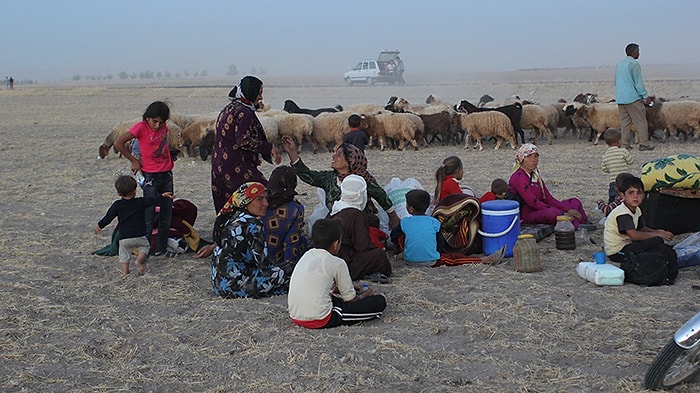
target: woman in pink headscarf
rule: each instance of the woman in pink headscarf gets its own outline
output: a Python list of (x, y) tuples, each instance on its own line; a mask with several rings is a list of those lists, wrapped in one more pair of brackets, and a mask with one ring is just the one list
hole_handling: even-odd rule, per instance
[(553, 197), (544, 182), (538, 169), (539, 155), (536, 145), (525, 143), (516, 152), (516, 163), (509, 181), (509, 193), (518, 196), (520, 200), (520, 218), (524, 224), (556, 224), (556, 217), (562, 215), (571, 216), (574, 227), (578, 228), (580, 224), (588, 223), (588, 219), (580, 200), (576, 198), (572, 198), (560, 201)]

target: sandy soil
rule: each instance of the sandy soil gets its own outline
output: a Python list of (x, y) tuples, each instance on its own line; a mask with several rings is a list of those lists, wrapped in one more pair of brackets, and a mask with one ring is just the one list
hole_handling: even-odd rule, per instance
[[(129, 169), (128, 161), (111, 154), (104, 160), (96, 160), (98, 146), (116, 123), (138, 117), (152, 100), (170, 99), (174, 112), (186, 114), (216, 114), (225, 103), (229, 86), (225, 81), (208, 85), (134, 86), (38, 86), (0, 92), (0, 260), (3, 266), (0, 275), (0, 391), (155, 391), (288, 391), (585, 392), (640, 391), (645, 370), (676, 328), (697, 311), (697, 292), (690, 287), (699, 281), (694, 269), (682, 271), (676, 284), (668, 287), (598, 287), (576, 276), (575, 267), (599, 247), (589, 243), (571, 251), (555, 250), (553, 236), (538, 244), (544, 271), (525, 275), (514, 271), (512, 261), (498, 266), (470, 266), (429, 269), (408, 269), (395, 260), (393, 284), (376, 286), (390, 301), (383, 319), (360, 326), (313, 331), (293, 326), (286, 316), (286, 296), (257, 300), (223, 300), (213, 296), (208, 275), (208, 261), (194, 260), (192, 254), (150, 260), (146, 276), (120, 274), (116, 258), (90, 255), (110, 241), (110, 229), (97, 236), (91, 231), (116, 196), (112, 184), (116, 173)], [(343, 87), (338, 81), (266, 78), (265, 98), (278, 109), (288, 97), (307, 107), (369, 102), (383, 104), (393, 94), (419, 103), (432, 93), (451, 103), (465, 97), (475, 101), (486, 92), (500, 101), (515, 93), (547, 104), (588, 91), (609, 97), (614, 93), (608, 70), (581, 70), (564, 73), (519, 73), (458, 78), (445, 81), (407, 76), (408, 86)], [(514, 155), (510, 149), (474, 151), (455, 146), (435, 146), (413, 151), (369, 151), (370, 170), (382, 184), (394, 177), (415, 177), (430, 191), (434, 186), (433, 173), (443, 158), (456, 153), (465, 163), (464, 183), (483, 193), (495, 177), (508, 178)], [(579, 196), (595, 222), (601, 217), (593, 208), (595, 200), (606, 196), (607, 182), (599, 163), (605, 148), (562, 134), (551, 146), (541, 145), (541, 169), (555, 197)], [(196, 229), (209, 239), (214, 215), (209, 189), (209, 162), (181, 157), (174, 168), (176, 195), (200, 206)], [(700, 82), (687, 75), (653, 70), (647, 80), (648, 89), (659, 96), (700, 98)], [(698, 143), (672, 141), (645, 152), (634, 151), (636, 174), (649, 159), (682, 152), (698, 155)], [(310, 167), (323, 170), (329, 166), (330, 154), (311, 154), (307, 149), (301, 154)], [(314, 189), (301, 184), (302, 200), (310, 208), (316, 203)], [(691, 383), (677, 391), (696, 391), (699, 385)], [(600, 244), (601, 228), (590, 235)]]

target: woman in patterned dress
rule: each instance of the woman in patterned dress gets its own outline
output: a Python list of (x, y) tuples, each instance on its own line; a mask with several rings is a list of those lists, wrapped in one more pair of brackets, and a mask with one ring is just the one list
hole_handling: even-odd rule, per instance
[(211, 185), (215, 211), (218, 213), (233, 193), (242, 183), (255, 181), (265, 184), (268, 183), (259, 168), (261, 162), (260, 157), (271, 163), (279, 164), (281, 160), (279, 153), (272, 143), (268, 142), (261, 124), (255, 113), (256, 105), (262, 102), (263, 96), (263, 81), (253, 76), (244, 76), (228, 95), (232, 101), (221, 110), (216, 122), (215, 142), (212, 157)]
[(234, 207), (237, 211), (225, 222), (212, 257), (210, 272), (214, 293), (224, 298), (250, 297), (255, 298), (286, 294), (294, 264), (289, 263), (277, 264), (268, 257), (261, 217), (265, 215), (268, 206), (266, 189), (263, 184), (256, 182), (248, 182), (242, 185), (233, 194), (219, 214), (226, 216)]

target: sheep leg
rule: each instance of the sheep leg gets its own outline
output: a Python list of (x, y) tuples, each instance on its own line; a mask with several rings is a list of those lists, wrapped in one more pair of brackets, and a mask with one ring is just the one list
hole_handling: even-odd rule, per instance
[(384, 151), (385, 149), (385, 140), (384, 136), (379, 136), (380, 151)]
[(501, 138), (497, 138), (496, 144), (494, 150), (498, 150), (500, 147), (503, 141), (503, 139)]
[[(593, 145), (596, 146), (598, 145), (599, 140), (603, 133), (604, 132), (597, 131), (595, 139), (593, 142)], [(592, 129), (591, 129), (592, 131), (594, 130)]]

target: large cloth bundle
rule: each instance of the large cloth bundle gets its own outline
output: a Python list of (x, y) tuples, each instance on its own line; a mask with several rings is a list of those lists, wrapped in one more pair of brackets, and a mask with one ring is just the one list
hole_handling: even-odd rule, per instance
[(442, 199), (436, 206), (432, 214), (441, 224), (441, 232), (449, 248), (448, 251), (457, 252), (467, 255), (481, 252), (481, 240), (478, 233), (480, 218), (480, 204), (476, 198), (462, 194), (452, 194)]
[(670, 156), (656, 159), (645, 163), (642, 167), (641, 178), (646, 191), (651, 191), (663, 188), (686, 189), (700, 189), (700, 159), (694, 155), (684, 154), (678, 154)]

